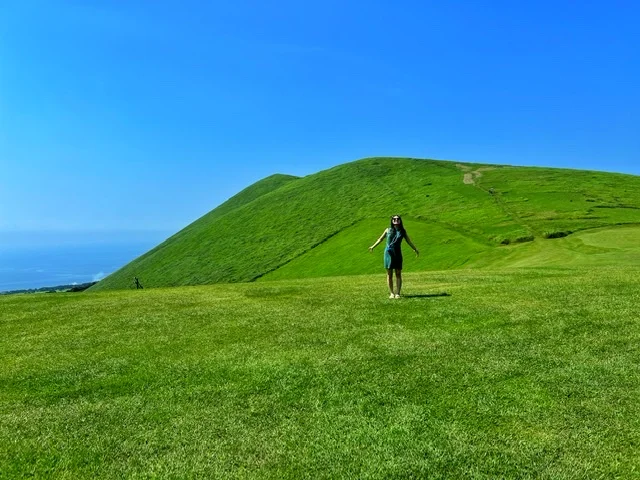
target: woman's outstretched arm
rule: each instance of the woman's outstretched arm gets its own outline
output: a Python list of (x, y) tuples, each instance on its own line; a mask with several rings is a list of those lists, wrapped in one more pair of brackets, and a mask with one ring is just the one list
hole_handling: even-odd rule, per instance
[(369, 247), (369, 250), (372, 252), (375, 247), (384, 239), (387, 233), (388, 229), (385, 229), (381, 236), (379, 238), (373, 245)]
[(410, 239), (410, 238), (406, 232), (405, 233), (405, 238), (407, 242), (412, 248), (417, 256), (419, 256), (419, 252), (418, 250)]

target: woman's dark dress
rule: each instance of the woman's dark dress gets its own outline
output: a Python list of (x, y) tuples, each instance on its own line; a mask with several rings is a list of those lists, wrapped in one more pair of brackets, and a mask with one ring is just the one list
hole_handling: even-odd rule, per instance
[(385, 269), (395, 269), (400, 270), (402, 269), (403, 259), (401, 249), (401, 244), (403, 236), (401, 230), (397, 230), (394, 228), (390, 228), (387, 232), (386, 246), (384, 252), (384, 263)]

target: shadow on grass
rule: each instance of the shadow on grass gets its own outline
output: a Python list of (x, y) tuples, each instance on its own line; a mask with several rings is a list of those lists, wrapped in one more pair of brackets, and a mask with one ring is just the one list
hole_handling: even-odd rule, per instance
[(423, 298), (442, 297), (447, 297), (451, 296), (449, 293), (445, 292), (440, 292), (442, 293), (425, 294), (421, 294), (403, 295), (404, 298)]

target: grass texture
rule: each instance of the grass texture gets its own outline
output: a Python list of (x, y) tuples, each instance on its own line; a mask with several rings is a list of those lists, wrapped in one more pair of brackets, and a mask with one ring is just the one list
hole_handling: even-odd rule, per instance
[(370, 258), (346, 253), (351, 245), (361, 251), (371, 245), (388, 224), (391, 214), (402, 214), (414, 242), (424, 252), (417, 268), (432, 270), (465, 267), (486, 254), (485, 264), (503, 255), (501, 247), (545, 240), (554, 241), (583, 230), (628, 224), (640, 226), (640, 176), (562, 169), (497, 166), (399, 158), (372, 158), (349, 163), (302, 178), (282, 175), (271, 176), (249, 187), (156, 247), (92, 287), (93, 291), (131, 288), (137, 276), (146, 288), (250, 281), (262, 278), (296, 278), (323, 275), (347, 275), (373, 273), (378, 267)]
[(640, 268), (625, 266), (571, 268), (465, 269), (405, 274), (404, 299), (388, 300), (384, 274), (130, 291), (0, 297), (0, 475), (4, 478), (407, 478), (638, 478), (640, 469), (640, 324), (636, 315), (640, 299)]

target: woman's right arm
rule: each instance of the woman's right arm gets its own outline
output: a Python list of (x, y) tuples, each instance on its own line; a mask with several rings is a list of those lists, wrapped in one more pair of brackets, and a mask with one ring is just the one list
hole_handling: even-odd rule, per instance
[(375, 247), (384, 239), (387, 233), (388, 229), (385, 229), (381, 236), (379, 238), (373, 245), (369, 247), (369, 250), (372, 252)]

